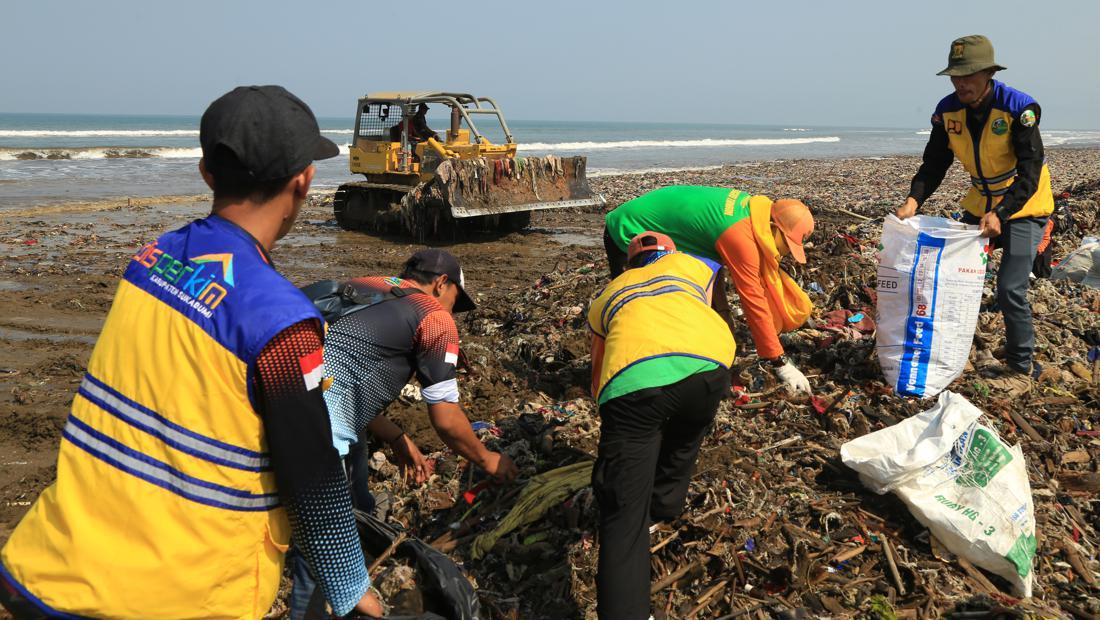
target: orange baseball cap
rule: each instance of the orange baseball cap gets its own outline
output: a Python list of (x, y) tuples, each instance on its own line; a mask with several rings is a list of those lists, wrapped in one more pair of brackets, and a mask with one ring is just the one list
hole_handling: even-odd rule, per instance
[(662, 233), (651, 231), (645, 231), (633, 237), (628, 246), (627, 251), (627, 258), (630, 262), (634, 257), (643, 252), (650, 251), (675, 251), (676, 249), (674, 242), (670, 237)]
[(772, 206), (771, 215), (772, 222), (783, 232), (792, 256), (799, 263), (807, 263), (803, 245), (804, 240), (813, 232), (814, 224), (812, 214), (806, 205), (799, 200), (791, 199), (782, 199), (774, 202)]

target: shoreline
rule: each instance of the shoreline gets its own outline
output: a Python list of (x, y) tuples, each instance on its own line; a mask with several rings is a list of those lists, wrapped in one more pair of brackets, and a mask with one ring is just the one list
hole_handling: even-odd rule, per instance
[[(737, 187), (746, 191), (770, 195), (774, 192), (753, 189), (768, 181), (796, 182), (800, 180), (791, 177), (784, 168), (849, 168), (863, 168), (869, 165), (879, 165), (892, 168), (901, 164), (909, 164), (909, 176), (915, 173), (921, 159), (919, 155), (896, 154), (888, 155), (847, 156), (754, 160), (713, 165), (621, 170), (606, 174), (595, 173), (587, 175), (594, 191), (605, 194), (609, 206), (614, 206), (643, 192), (632, 193), (626, 186), (633, 181), (646, 191), (663, 185), (680, 184), (702, 184)], [(91, 199), (69, 199), (22, 202), (7, 209), (0, 203), (0, 213), (7, 217), (27, 217), (60, 213), (101, 211), (129, 207), (143, 207), (172, 204), (210, 202), (211, 193), (168, 194), (138, 195), (121, 193), (113, 196)], [(1100, 146), (1060, 146), (1045, 149), (1051, 168), (1055, 193), (1077, 181), (1100, 178)], [(312, 187), (310, 198), (323, 200), (331, 195), (334, 187)], [(956, 163), (948, 173), (940, 192), (953, 190), (952, 174), (960, 173), (961, 167)], [(881, 174), (868, 169), (866, 179), (854, 178), (854, 182), (871, 182)], [(1091, 163), (1096, 172), (1090, 174), (1087, 170), (1070, 170)], [(1095, 162), (1082, 161), (1090, 154), (1095, 155)], [(909, 179), (905, 177), (904, 183), (906, 191)]]

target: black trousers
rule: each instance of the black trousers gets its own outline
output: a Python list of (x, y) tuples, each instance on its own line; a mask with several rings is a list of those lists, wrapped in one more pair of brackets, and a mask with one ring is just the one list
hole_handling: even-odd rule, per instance
[(603, 241), (609, 265), (610, 278), (613, 279), (620, 275), (625, 271), (627, 264), (627, 254), (615, 244), (605, 226), (603, 237)]
[(717, 369), (691, 376), (672, 385), (639, 391), (611, 399), (600, 407), (601, 435), (592, 484), (600, 509), (597, 585), (597, 612), (601, 619), (644, 620), (650, 616), (650, 580), (649, 527), (653, 520), (672, 520), (682, 513), (691, 477), (702, 440), (714, 419), (718, 405), (729, 389), (730, 373), (725, 369)]

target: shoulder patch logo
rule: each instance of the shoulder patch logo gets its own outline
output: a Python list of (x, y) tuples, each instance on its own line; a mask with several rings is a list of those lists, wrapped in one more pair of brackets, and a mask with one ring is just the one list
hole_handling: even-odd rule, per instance
[(1033, 109), (1025, 109), (1021, 114), (1019, 118), (1020, 124), (1026, 127), (1030, 127), (1034, 126), (1037, 122), (1037, 117)]
[(1003, 135), (1008, 132), (1008, 123), (1002, 118), (998, 118), (993, 121), (991, 128), (993, 134), (998, 136)]

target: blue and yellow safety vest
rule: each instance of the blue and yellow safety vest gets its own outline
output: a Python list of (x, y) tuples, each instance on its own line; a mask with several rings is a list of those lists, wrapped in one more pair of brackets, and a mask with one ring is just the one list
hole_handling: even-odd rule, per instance
[[(1036, 103), (1032, 97), (994, 80), (991, 87), (991, 109), (982, 133), (977, 136), (971, 134), (966, 121), (967, 109), (954, 93), (941, 100), (934, 113), (942, 119), (951, 151), (971, 176), (971, 186), (961, 205), (977, 218), (996, 208), (1015, 181), (1017, 160), (1011, 140), (1011, 130), (1013, 122), (1027, 106)], [(1044, 217), (1052, 214), (1054, 206), (1049, 169), (1044, 163), (1036, 191), (1010, 219), (1029, 217)]]
[(605, 340), (603, 358), (595, 388), (597, 401), (605, 387), (625, 370), (639, 363), (657, 358), (676, 356), (699, 359), (729, 368), (735, 356), (735, 343), (728, 327), (710, 305), (709, 293), (715, 274), (714, 270), (699, 259), (683, 253), (675, 253), (663, 257), (646, 266), (628, 270), (613, 280), (591, 304), (587, 317), (590, 329)]
[(321, 318), (307, 298), (273, 269), (259, 245), (244, 229), (213, 215), (166, 234), (134, 255), (125, 273), (64, 426), (55, 483), (45, 490), (21, 521), (0, 555), (0, 571), (23, 595), (54, 613), (117, 618), (257, 618), (267, 612), (277, 593), (290, 528), (279, 504), (262, 422), (251, 395), (253, 362), (272, 337), (295, 322)]

